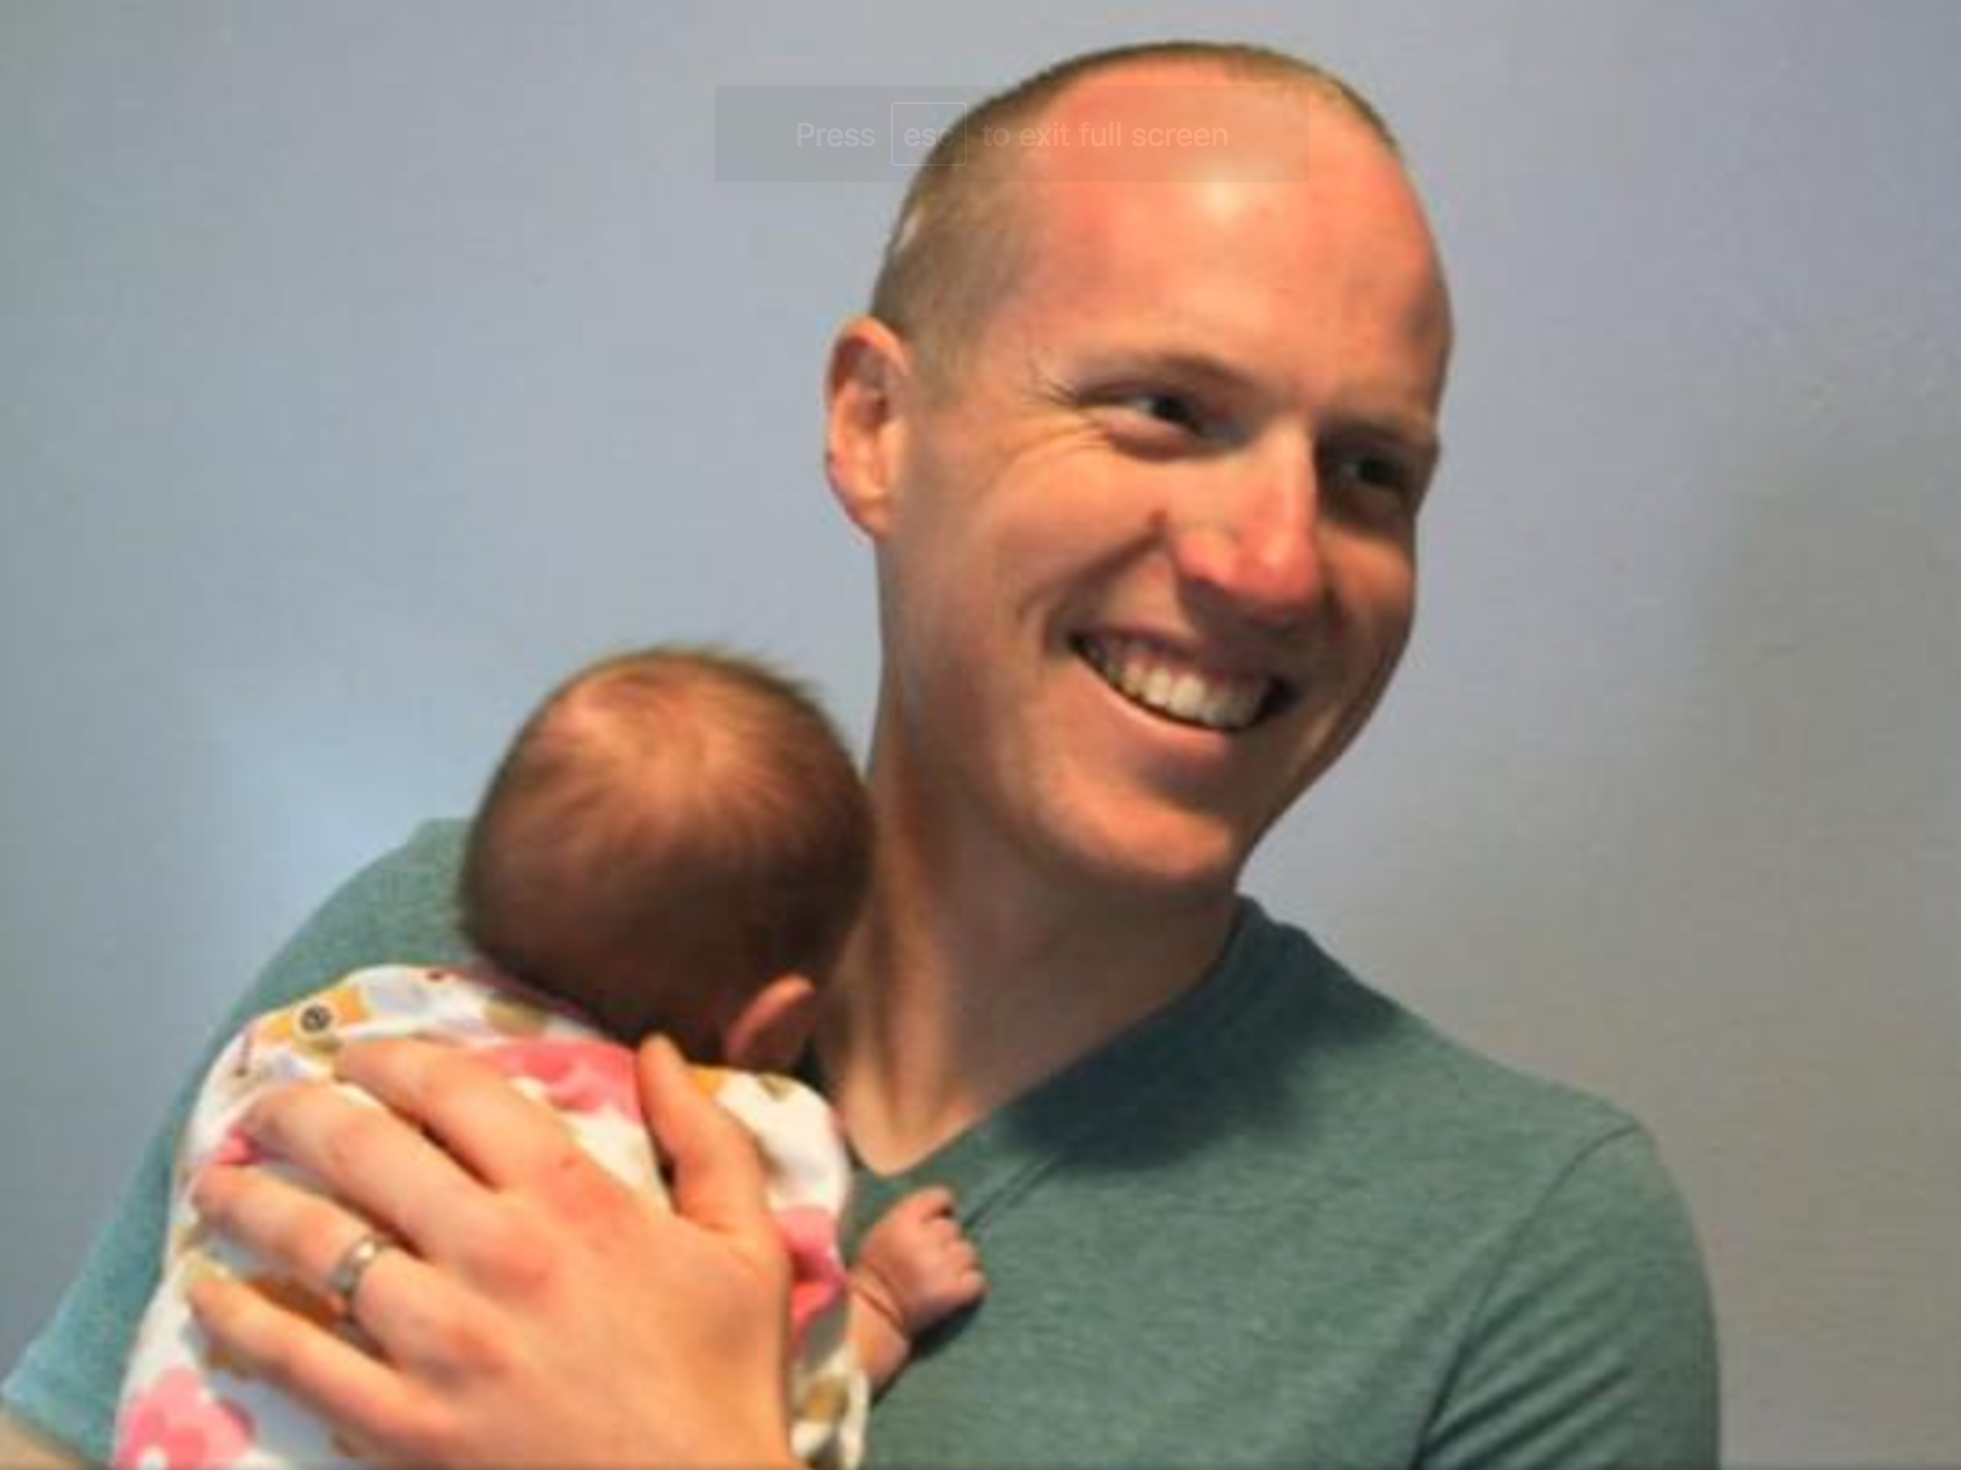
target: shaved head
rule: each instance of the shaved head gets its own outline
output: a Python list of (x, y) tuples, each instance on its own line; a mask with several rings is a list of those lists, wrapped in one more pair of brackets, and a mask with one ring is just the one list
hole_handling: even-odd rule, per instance
[(1038, 134), (1066, 96), (1088, 81), (1130, 73), (1138, 87), (1177, 88), (1234, 83), (1297, 92), (1303, 102), (1334, 108), (1359, 123), (1393, 155), (1398, 149), (1388, 125), (1365, 98), (1341, 78), (1312, 62), (1269, 48), (1240, 44), (1172, 41), (1101, 50), (1065, 60), (974, 106), (947, 129), (914, 177), (889, 236), (869, 311), (908, 342), (927, 382), (944, 387), (956, 371), (964, 349), (984, 330), (988, 311), (1019, 274), (1031, 241), (1019, 188), (1040, 172), (1045, 149), (1018, 141)]

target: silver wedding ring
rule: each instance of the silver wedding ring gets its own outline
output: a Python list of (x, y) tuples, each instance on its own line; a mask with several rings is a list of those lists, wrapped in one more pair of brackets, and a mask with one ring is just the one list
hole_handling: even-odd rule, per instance
[(327, 1290), (337, 1304), (340, 1314), (350, 1320), (354, 1318), (356, 1298), (362, 1281), (367, 1271), (380, 1256), (389, 1249), (399, 1248), (398, 1242), (382, 1231), (369, 1231), (354, 1241), (338, 1258), (326, 1280)]

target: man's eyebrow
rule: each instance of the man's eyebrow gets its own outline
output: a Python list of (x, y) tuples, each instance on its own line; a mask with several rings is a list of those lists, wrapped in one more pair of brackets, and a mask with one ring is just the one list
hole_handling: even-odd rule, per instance
[(1431, 415), (1394, 408), (1377, 408), (1361, 405), (1336, 412), (1334, 416), (1337, 426), (1347, 426), (1358, 432), (1377, 434), (1393, 440), (1421, 458), (1433, 467), (1441, 459), (1442, 445), (1439, 429)]
[(1084, 353), (1081, 366), (1090, 375), (1126, 374), (1140, 376), (1160, 375), (1203, 386), (1246, 393), (1259, 392), (1260, 386), (1257, 376), (1221, 357), (1201, 349), (1114, 346), (1106, 348), (1092, 348)]

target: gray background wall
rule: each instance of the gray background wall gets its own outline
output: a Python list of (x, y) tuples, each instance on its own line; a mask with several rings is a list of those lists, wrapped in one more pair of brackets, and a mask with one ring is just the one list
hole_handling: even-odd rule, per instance
[(829, 506), (817, 467), (817, 379), (828, 328), (860, 300), (897, 184), (718, 184), (712, 88), (725, 84), (996, 85), (1070, 49), (1168, 33), (1233, 34), (1312, 51), (1352, 74), (1400, 124), (1444, 238), (1463, 323), (1444, 479), (1425, 524), (1426, 606), (1409, 666), (1371, 735), (1268, 847), (1255, 886), (1391, 992), (1500, 1055), (1610, 1094), (1652, 1122), (1699, 1212), (1724, 1317), (1733, 1460), (1794, 1465), (1961, 1462), (1961, 1195), (1957, 608), (1961, 205), (1961, 9), (1944, 5), (1113, 5), (86, 5), (0, 2), (0, 1085), (0, 1359), (10, 1359), (51, 1306), (197, 1043), (258, 962), (337, 879), (430, 813), (462, 811), (516, 715), (551, 678), (595, 651), (656, 635), (721, 634), (811, 670), (861, 733), (874, 679), (867, 558)]

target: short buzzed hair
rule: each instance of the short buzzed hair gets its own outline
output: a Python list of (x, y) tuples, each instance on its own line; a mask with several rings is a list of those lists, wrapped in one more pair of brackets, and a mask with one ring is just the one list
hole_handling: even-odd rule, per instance
[(468, 843), (459, 894), (464, 933), (486, 958), (521, 981), (569, 1001), (622, 1040), (664, 1030), (686, 1049), (713, 1060), (719, 1025), (768, 980), (793, 971), (820, 982), (834, 965), (869, 888), (873, 825), (863, 783), (832, 723), (802, 686), (753, 660), (706, 648), (662, 646), (604, 660), (583, 670), (551, 694), (525, 724), (490, 783)]
[(1163, 41), (1100, 50), (1068, 58), (973, 106), (946, 129), (912, 179), (888, 239), (868, 310), (910, 343), (931, 381), (947, 382), (963, 346), (980, 333), (988, 307), (1003, 293), (1020, 264), (1025, 232), (1009, 207), (1021, 150), (987, 145), (988, 137), (1011, 136), (1036, 123), (1071, 86), (1091, 76), (1142, 61), (1182, 62), (1213, 69), (1235, 79), (1293, 87), (1333, 105), (1362, 123), (1394, 154), (1398, 144), (1384, 119), (1360, 93), (1330, 70), (1288, 53), (1252, 44), (1193, 41)]

